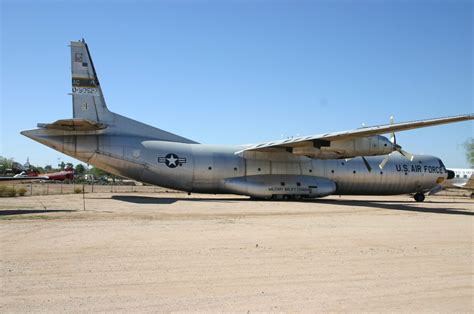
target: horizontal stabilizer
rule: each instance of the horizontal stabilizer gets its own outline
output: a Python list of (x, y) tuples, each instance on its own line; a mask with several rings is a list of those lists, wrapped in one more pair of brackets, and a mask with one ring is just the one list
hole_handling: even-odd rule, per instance
[(61, 119), (63, 120), (58, 120), (53, 123), (48, 124), (44, 123), (39, 123), (37, 127), (42, 128), (59, 130), (72, 131), (92, 131), (101, 130), (107, 128), (106, 124), (98, 122), (85, 119)]

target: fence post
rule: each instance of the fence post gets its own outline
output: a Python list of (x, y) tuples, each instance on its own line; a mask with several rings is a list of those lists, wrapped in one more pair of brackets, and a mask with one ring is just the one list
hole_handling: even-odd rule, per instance
[(84, 182), (82, 186), (83, 202), (83, 209), (85, 212), (85, 186)]
[(33, 183), (31, 183), (30, 186), (30, 196), (32, 196), (33, 192)]

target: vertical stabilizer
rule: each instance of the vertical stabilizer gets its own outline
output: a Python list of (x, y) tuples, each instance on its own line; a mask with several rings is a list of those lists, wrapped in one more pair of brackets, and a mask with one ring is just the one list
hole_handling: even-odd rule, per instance
[(73, 115), (73, 117), (95, 121), (106, 121), (110, 117), (110, 113), (107, 108), (97, 75), (92, 60), (88, 47), (84, 40), (75, 42), (71, 42), (71, 59), (72, 81)]
[(72, 87), (73, 113), (74, 120), (60, 120), (51, 124), (41, 124), (42, 128), (49, 129), (86, 131), (107, 129), (108, 134), (132, 135), (145, 137), (153, 139), (173, 142), (190, 143), (197, 143), (188, 139), (145, 124), (127, 117), (114, 113), (108, 110), (94, 65), (86, 42), (82, 39), (81, 41), (74, 41), (70, 43), (71, 51)]

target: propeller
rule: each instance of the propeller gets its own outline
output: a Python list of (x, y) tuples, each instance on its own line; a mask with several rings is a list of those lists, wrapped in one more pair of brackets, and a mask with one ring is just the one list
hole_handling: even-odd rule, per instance
[[(394, 144), (396, 144), (396, 137), (395, 132), (392, 131), (391, 134), (390, 141)], [(390, 125), (393, 125), (394, 123), (394, 117), (392, 114), (390, 117)]]
[[(364, 156), (360, 156), (362, 159), (369, 173), (370, 171), (371, 173), (372, 168)], [(353, 158), (346, 158), (345, 161), (347, 162)]]
[[(394, 151), (398, 152), (407, 159), (411, 161), (413, 161), (414, 157), (414, 155), (402, 149), (402, 147), (396, 143), (396, 137), (395, 132), (392, 131), (391, 134), (390, 140), (394, 146)], [(392, 152), (385, 157), (379, 165), (379, 168), (382, 170), (389, 159)], [(390, 117), (390, 122), (391, 126), (394, 122), (394, 118), (393, 115), (391, 116)]]
[(364, 156), (361, 156), (364, 163), (369, 173), (370, 172), (371, 172), (372, 169), (370, 165)]

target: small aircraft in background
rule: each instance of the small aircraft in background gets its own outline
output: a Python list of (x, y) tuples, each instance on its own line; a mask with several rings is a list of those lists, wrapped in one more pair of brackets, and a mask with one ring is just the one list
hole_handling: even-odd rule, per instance
[(470, 190), (472, 193), (474, 190), (474, 169), (473, 169), (452, 168), (448, 170), (455, 172), (454, 173), (454, 177), (443, 182), (442, 185), (443, 188), (457, 188)]
[(4, 183), (29, 183), (44, 180), (48, 180), (50, 179), (46, 176), (31, 176), (23, 174), (18, 174), (14, 176), (6, 176), (0, 177), (0, 184)]
[(14, 161), (11, 171), (16, 174), (12, 176), (4, 176), (0, 177), (0, 182), (12, 182), (23, 183), (39, 181), (43, 180), (46, 181), (55, 181), (74, 180), (74, 170), (71, 166), (67, 166), (64, 170), (56, 172), (46, 173), (40, 173), (32, 168), (28, 160), (24, 166)]

